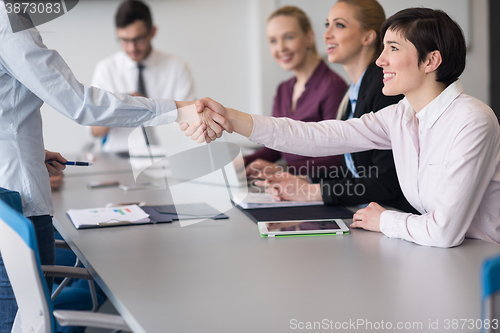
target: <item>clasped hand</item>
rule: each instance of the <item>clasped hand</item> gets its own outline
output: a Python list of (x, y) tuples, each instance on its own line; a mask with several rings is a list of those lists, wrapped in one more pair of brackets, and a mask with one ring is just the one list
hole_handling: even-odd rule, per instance
[(229, 133), (233, 133), (233, 128), (230, 122), (226, 119), (227, 115), (227, 111), (225, 107), (209, 98), (205, 98), (198, 100), (195, 104), (196, 110), (198, 117), (192, 115), (190, 118), (180, 122), (179, 127), (183, 132), (184, 130), (186, 136), (190, 136), (192, 140), (199, 142), (197, 143), (205, 142), (209, 143), (221, 137), (224, 130)]

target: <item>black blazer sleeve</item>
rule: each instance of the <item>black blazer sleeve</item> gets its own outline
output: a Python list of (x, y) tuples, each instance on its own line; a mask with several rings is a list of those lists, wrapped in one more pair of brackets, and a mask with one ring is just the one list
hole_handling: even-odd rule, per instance
[[(372, 150), (363, 152), (353, 153), (352, 157), (360, 178), (354, 178), (346, 168), (337, 174), (341, 176), (333, 179), (324, 179), (320, 181), (323, 200), (327, 205), (355, 205), (368, 203), (373, 201), (399, 209), (406, 212), (419, 214), (407, 201), (401, 191), (395, 168), (394, 161), (391, 150)], [(361, 84), (354, 116), (358, 118), (366, 113), (375, 112), (387, 106), (398, 103), (404, 96), (386, 96), (382, 94), (383, 82), (383, 74), (382, 69), (372, 63), (367, 69)], [(342, 118), (347, 119), (347, 113)]]

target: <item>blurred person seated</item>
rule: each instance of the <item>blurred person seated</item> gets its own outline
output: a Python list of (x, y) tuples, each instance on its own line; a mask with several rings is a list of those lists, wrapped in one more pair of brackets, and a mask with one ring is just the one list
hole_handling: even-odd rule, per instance
[[(158, 30), (153, 24), (151, 13), (149, 8), (144, 2), (135, 0), (126, 0), (121, 3), (115, 15), (115, 24), (117, 37), (122, 50), (100, 61), (97, 65), (90, 85), (116, 93), (127, 93), (133, 96), (139, 96), (157, 99), (170, 99), (186, 101), (195, 100), (194, 89), (194, 81), (187, 63), (179, 57), (161, 52), (153, 48), (152, 41)], [(98, 126), (94, 126), (90, 128), (92, 136), (100, 139), (102, 152), (129, 152), (129, 136), (134, 128), (113, 128)], [(154, 145), (159, 143), (153, 128), (145, 128), (149, 145)], [(137, 145), (143, 147), (143, 141)]]

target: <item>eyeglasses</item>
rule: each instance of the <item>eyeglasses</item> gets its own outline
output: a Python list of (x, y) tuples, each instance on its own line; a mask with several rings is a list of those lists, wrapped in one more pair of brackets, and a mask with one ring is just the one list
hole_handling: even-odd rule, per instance
[(119, 36), (118, 39), (119, 43), (126, 45), (127, 44), (132, 44), (135, 46), (144, 46), (146, 43), (150, 33), (149, 32), (145, 34), (132, 39), (120, 38)]

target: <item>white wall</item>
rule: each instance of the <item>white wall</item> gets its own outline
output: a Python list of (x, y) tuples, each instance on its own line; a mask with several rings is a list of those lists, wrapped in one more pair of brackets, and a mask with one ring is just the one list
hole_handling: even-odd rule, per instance
[(489, 67), (490, 60), (489, 56), (490, 52), (489, 41), (489, 8), (487, 0), (471, 0), (471, 29), (470, 34), (471, 38), (467, 54), (467, 62), (465, 70), (460, 79), (461, 79), (465, 92), (489, 104), (490, 100), (490, 65)]
[[(156, 48), (182, 57), (190, 64), (196, 83), (197, 97), (210, 96), (226, 105), (252, 113), (269, 114), (277, 84), (292, 75), (280, 69), (270, 56), (265, 33), (265, 22), (270, 13), (284, 3), (302, 3), (311, 17), (317, 34), (317, 41), (320, 53), (326, 53), (322, 39), (324, 28), (323, 23), (334, 0), (149, 0), (159, 32), (153, 43)], [(113, 19), (119, 0), (83, 0), (67, 14), (53, 21), (38, 27), (47, 46), (59, 51), (79, 80), (88, 86), (95, 65), (99, 60), (119, 49), (114, 32)], [(466, 92), (484, 101), (489, 102), (488, 21), (488, 0), (458, 0), (462, 3), (470, 1), (471, 5), (466, 7), (470, 18), (468, 31), (470, 36), (467, 67), (461, 78)], [(45, 143), (46, 148), (68, 154), (77, 153), (90, 137), (83, 127), (67, 119), (46, 105), (42, 109)], [(346, 74), (338, 64), (331, 66), (348, 80)], [(380, 0), (394, 6), (400, 0)], [(417, 5), (422, 4), (417, 0), (405, 0)], [(451, 0), (435, 0), (436, 4), (448, 2)]]

